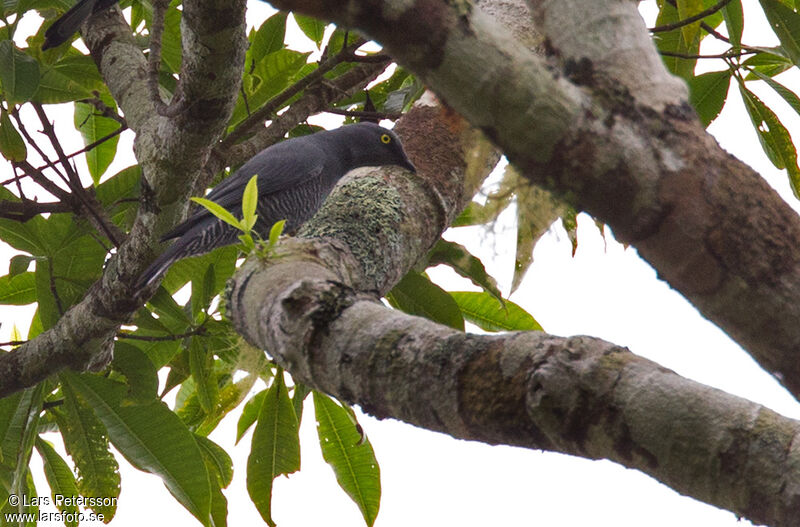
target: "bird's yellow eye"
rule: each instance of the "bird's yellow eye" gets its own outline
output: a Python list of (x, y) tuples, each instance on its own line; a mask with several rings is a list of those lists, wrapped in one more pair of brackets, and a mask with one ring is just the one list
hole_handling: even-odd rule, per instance
[(381, 142), (384, 144), (389, 144), (391, 141), (391, 137), (387, 134), (382, 134), (380, 138)]

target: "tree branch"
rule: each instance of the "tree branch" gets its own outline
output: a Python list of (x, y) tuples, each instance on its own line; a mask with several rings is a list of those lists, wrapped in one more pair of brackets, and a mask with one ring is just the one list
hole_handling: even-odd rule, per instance
[[(612, 227), (617, 238), (630, 244), (707, 317), (727, 332), (795, 395), (800, 395), (800, 362), (795, 359), (800, 343), (800, 248), (800, 222), (789, 206), (750, 168), (729, 156), (707, 135), (686, 101), (686, 86), (666, 72), (633, 2), (606, 1), (602, 6), (582, 0), (530, 1), (534, 18), (550, 45), (551, 54), (545, 60), (520, 47), (476, 6), (466, 13), (441, 0), (422, 0), (402, 8), (384, 0), (368, 8), (358, 1), (278, 0), (272, 5), (358, 28), (381, 42), (392, 56), (413, 71), (474, 126), (484, 130), (528, 179), (549, 189)], [(596, 63), (584, 57), (604, 57)], [(614, 33), (613, 41), (601, 36)]]

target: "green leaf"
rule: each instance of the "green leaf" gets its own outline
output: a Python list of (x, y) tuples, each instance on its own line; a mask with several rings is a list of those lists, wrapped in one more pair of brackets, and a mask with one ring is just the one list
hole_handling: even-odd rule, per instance
[(748, 73), (744, 80), (752, 80), (756, 78), (751, 70), (756, 69), (762, 73), (769, 76), (775, 76), (791, 68), (794, 64), (781, 47), (775, 48), (759, 48), (759, 52), (745, 60), (743, 63)]
[(460, 308), (466, 320), (486, 331), (527, 331), (532, 330), (541, 331), (542, 327), (528, 312), (510, 300), (506, 300), (502, 303), (496, 298), (485, 292), (450, 292), (452, 296)]
[(283, 232), (285, 226), (286, 220), (280, 220), (275, 222), (270, 229), (269, 236), (269, 245), (273, 246), (277, 243), (279, 238)]
[(760, 0), (761, 5), (768, 20), (773, 30), (780, 40), (782, 47), (791, 59), (795, 65), (800, 65), (800, 15), (795, 10), (779, 0)]
[(217, 294), (224, 286), (235, 270), (235, 266), (239, 251), (236, 246), (227, 246), (218, 248), (211, 252), (201, 256), (185, 258), (172, 265), (163, 280), (162, 285), (167, 291), (174, 293), (190, 281), (194, 283), (205, 283), (205, 277), (209, 267), (214, 266), (214, 281), (213, 293)]
[(736, 48), (741, 47), (741, 39), (743, 32), (744, 21), (743, 10), (741, 0), (731, 0), (721, 10), (725, 21), (728, 34), (732, 45)]
[(264, 390), (251, 397), (245, 404), (242, 413), (237, 423), (236, 443), (238, 443), (247, 431), (257, 420), (263, 404), (263, 400), (268, 390)]
[(475, 284), (494, 296), (502, 302), (502, 295), (499, 290), (495, 279), (488, 274), (481, 260), (473, 255), (462, 245), (442, 239), (441, 238), (427, 255), (427, 266), (433, 266), (441, 264), (448, 265), (458, 274), (469, 279)]
[(175, 74), (180, 71), (182, 60), (181, 23), (181, 12), (177, 9), (177, 5), (173, 2), (167, 10), (165, 14), (164, 25), (164, 31), (162, 35), (162, 45), (161, 54), (162, 62), (169, 72)]
[[(106, 429), (86, 402), (80, 398), (68, 384), (62, 382), (62, 389), (64, 404), (51, 410), (59, 427), (67, 452), (73, 460), (78, 478), (77, 483), (81, 495), (86, 496), (118, 497), (120, 490), (120, 477), (118, 464), (110, 450)], [(96, 513), (101, 514), (108, 520), (112, 519), (116, 511), (116, 505), (112, 503), (102, 504), (91, 507)]]
[(257, 219), (256, 209), (258, 201), (258, 189), (257, 185), (258, 179), (258, 174), (256, 174), (251, 177), (246, 186), (242, 198), (242, 209), (243, 215), (241, 224), (244, 228), (245, 232), (249, 232), (255, 224)]
[(16, 48), (12, 40), (2, 40), (0, 44), (0, 82), (6, 98), (11, 104), (24, 102), (30, 100), (36, 92), (39, 85), (40, 75), (38, 63), (31, 57)]
[[(695, 39), (686, 41), (686, 34), (680, 29), (654, 34), (654, 40), (659, 50), (663, 52), (670, 52), (682, 55), (695, 55), (699, 53), (700, 32), (694, 32)], [(662, 59), (669, 71), (687, 80), (692, 77), (697, 59), (686, 59), (678, 57), (662, 55)], [(657, 26), (672, 24), (681, 20), (677, 9), (668, 2), (663, 2), (656, 21)]]
[[(98, 114), (96, 109), (90, 104), (76, 102), (74, 113), (74, 126), (81, 133), (85, 147), (106, 137), (120, 128), (120, 124), (112, 119)], [(115, 135), (86, 152), (86, 161), (90, 174), (95, 185), (99, 184), (100, 179), (114, 159), (120, 135)], [(116, 105), (111, 97), (107, 95), (100, 98), (112, 109), (116, 109)]]
[(0, 109), (0, 155), (10, 161), (20, 162), (25, 160), (27, 156), (27, 149), (24, 141), (19, 133), (13, 125), (5, 110)]
[[(243, 80), (243, 93), (240, 94), (229, 123), (232, 126), (244, 119), (252, 112), (259, 108), (272, 97), (276, 95), (293, 83), (300, 75), (307, 64), (307, 58), (310, 54), (287, 49), (279, 49), (266, 55), (253, 63), (248, 63)], [(276, 108), (275, 112), (281, 109)]]
[(246, 68), (248, 68), (255, 62), (260, 61), (264, 56), (284, 48), (284, 41), (286, 28), (286, 24), (288, 13), (284, 12), (277, 12), (266, 20), (251, 36), (251, 45), (247, 52)]
[(710, 72), (693, 77), (688, 81), (689, 89), (689, 101), (697, 112), (701, 120), (706, 127), (719, 115), (725, 102), (730, 84), (731, 74), (730, 70)]
[(114, 369), (125, 375), (130, 389), (127, 397), (139, 401), (148, 401), (156, 398), (159, 384), (157, 369), (144, 351), (133, 345), (118, 339), (114, 344), (114, 355), (112, 364)]
[(207, 463), (213, 468), (213, 472), (217, 477), (220, 487), (225, 488), (231, 483), (233, 476), (233, 463), (231, 458), (225, 450), (220, 446), (206, 437), (195, 434), (195, 439)]
[[(677, 0), (676, 4), (678, 13), (680, 20), (684, 20), (693, 16), (699, 13), (705, 9), (702, 0)], [(685, 42), (692, 42), (700, 39), (700, 20), (691, 24), (684, 25), (680, 28)]]
[[(77, 518), (74, 514), (78, 512), (77, 505), (72, 504), (66, 505), (61, 501), (56, 499), (56, 495), (70, 497), (79, 495), (77, 484), (74, 476), (70, 468), (63, 458), (58, 454), (51, 444), (37, 437), (35, 444), (37, 450), (42, 459), (44, 471), (48, 484), (51, 490), (51, 496), (59, 511), (71, 515), (66, 518)], [(77, 519), (73, 519), (73, 521), (65, 522), (66, 526), (74, 526), (78, 525)]]
[(212, 413), (217, 407), (219, 396), (217, 381), (214, 369), (214, 357), (212, 352), (206, 348), (203, 344), (204, 339), (200, 337), (191, 337), (189, 345), (189, 358), (190, 370), (195, 384), (196, 392), (201, 408), (208, 414)]
[(211, 477), (212, 498), (211, 513), (214, 527), (226, 527), (228, 514), (227, 501), (221, 490), (230, 484), (233, 474), (232, 460), (225, 450), (215, 443), (204, 436), (195, 434), (195, 438), (204, 458), (208, 472)]
[(751, 92), (740, 82), (739, 87), (749, 115), (759, 138), (762, 148), (767, 156), (778, 169), (786, 168), (788, 173), (791, 186), (796, 197), (800, 198), (800, 169), (797, 164), (797, 154), (789, 133), (776, 116), (756, 95)]
[(203, 275), (202, 280), (192, 279), (191, 298), (192, 316), (195, 321), (200, 322), (201, 320), (200, 314), (209, 307), (211, 302), (217, 291), (216, 287), (215, 266), (213, 263), (206, 267), (205, 273)]
[(448, 293), (432, 282), (425, 275), (410, 270), (405, 276), (386, 296), (390, 304), (394, 307), (409, 314), (421, 316), (462, 331), (464, 330), (464, 322), (462, 313), (453, 299)]
[(313, 397), (317, 427), (323, 458), (333, 469), (339, 484), (358, 506), (368, 526), (373, 525), (379, 511), (381, 491), (380, 480), (380, 470), (371, 445), (352, 418), (350, 413), (326, 395), (314, 390)]
[(303, 15), (297, 13), (293, 13), (293, 16), (297, 24), (306, 36), (314, 42), (317, 46), (319, 48), (324, 38), (325, 29), (327, 25), (323, 22), (314, 18)]
[(108, 431), (111, 441), (130, 463), (139, 469), (160, 476), (173, 496), (204, 525), (210, 526), (211, 492), (208, 473), (200, 450), (192, 434), (181, 421), (162, 401), (154, 400), (147, 404), (123, 404), (123, 398), (126, 390), (125, 385), (102, 377), (88, 374), (79, 375), (66, 371), (61, 377), (90, 404)]
[(24, 272), (14, 276), (8, 275), (0, 277), (0, 304), (11, 305), (24, 305), (31, 304), (37, 301), (35, 279), (33, 272)]
[(42, 72), (39, 84), (38, 89), (33, 97), (34, 101), (47, 104), (54, 104), (75, 101), (93, 96), (92, 91), (79, 81), (66, 75), (54, 66), (45, 66)]
[(191, 197), (192, 201), (199, 204), (205, 208), (216, 217), (234, 227), (241, 230), (242, 226), (235, 216), (222, 206), (208, 199), (196, 197)]
[(46, 254), (47, 248), (42, 242), (40, 235), (44, 222), (44, 218), (38, 217), (23, 223), (7, 219), (0, 219), (0, 239), (15, 249), (29, 253), (37, 256)]
[(34, 258), (30, 256), (20, 254), (12, 257), (9, 263), (9, 276), (13, 278), (13, 277), (21, 274), (26, 272)]
[(793, 92), (769, 76), (762, 73), (757, 70), (752, 70), (753, 75), (759, 79), (764, 81), (784, 99), (792, 108), (796, 113), (800, 114), (800, 98)]
[(280, 369), (271, 386), (266, 392), (253, 435), (247, 466), (247, 489), (252, 500), (265, 522), (272, 527), (276, 525), (271, 516), (271, 507), (272, 487), (274, 479), (280, 475), (292, 473), (300, 469), (300, 450), (297, 419), (283, 379), (283, 375)]

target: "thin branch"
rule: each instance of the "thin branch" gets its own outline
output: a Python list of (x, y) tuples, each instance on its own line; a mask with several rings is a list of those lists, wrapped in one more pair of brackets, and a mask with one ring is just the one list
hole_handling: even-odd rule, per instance
[[(181, 334), (158, 336), (154, 336), (136, 335), (131, 333), (121, 332), (117, 333), (117, 338), (121, 339), (136, 340), (148, 342), (155, 342), (181, 340), (188, 337), (200, 335), (206, 335), (206, 330), (202, 325), (192, 330)], [(214, 335), (207, 335), (208, 336), (216, 336)]]
[(82, 207), (86, 214), (87, 219), (93, 224), (95, 228), (105, 236), (117, 247), (124, 241), (125, 235), (107, 216), (100, 203), (84, 189), (76, 171), (74, 170), (62, 148), (51, 123), (40, 103), (32, 103), (35, 110), (43, 126), (43, 131), (49, 139), (58, 156), (59, 160), (67, 175), (65, 182), (72, 191), (72, 195)]
[(71, 203), (59, 202), (48, 202), (42, 203), (26, 199), (20, 201), (0, 200), (0, 218), (10, 219), (15, 221), (24, 222), (40, 214), (47, 213), (55, 213), (72, 211), (73, 207)]
[(689, 25), (715, 13), (727, 5), (731, 0), (722, 0), (713, 6), (692, 16), (674, 23), (653, 27), (648, 30), (652, 33), (669, 31)]
[(334, 114), (357, 118), (374, 119), (382, 120), (383, 119), (396, 120), (400, 118), (403, 114), (398, 112), (384, 112), (370, 111), (346, 110), (335, 108), (330, 108), (325, 110), (325, 112)]
[(660, 55), (666, 56), (687, 59), (728, 59), (758, 53), (755, 51), (748, 51), (750, 50), (735, 51), (731, 50), (724, 53), (707, 55), (697, 54), (688, 54), (666, 51), (659, 51)]

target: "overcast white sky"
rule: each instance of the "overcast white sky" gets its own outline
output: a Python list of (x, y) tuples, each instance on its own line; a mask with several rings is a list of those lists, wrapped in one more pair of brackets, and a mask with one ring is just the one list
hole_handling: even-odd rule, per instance
[[(647, 476), (605, 461), (595, 462), (562, 455), (457, 440), (391, 420), (378, 421), (362, 415), (361, 422), (375, 448), (381, 466), (383, 495), (377, 527), (416, 525), (593, 526), (744, 526), (734, 515), (681, 496)], [(573, 259), (569, 240), (560, 228), (553, 228), (536, 247), (534, 265), (512, 299), (533, 314), (548, 332), (560, 335), (588, 334), (620, 344), (685, 376), (760, 403), (788, 416), (800, 419), (800, 405), (721, 331), (701, 317), (689, 303), (656, 278), (655, 272), (630, 249), (624, 249), (608, 232), (604, 240), (590, 219), (581, 216), (578, 251)], [(357, 508), (337, 487), (332, 472), (322, 460), (316, 440), (312, 409), (309, 403), (301, 429), (303, 465), (302, 472), (277, 480), (273, 516), (281, 527), (314, 525), (355, 526), (364, 524)], [(157, 477), (135, 471), (119, 456), (122, 472), (122, 492), (114, 526), (138, 526), (144, 523), (197, 525), (196, 520), (171, 497)], [(797, 209), (784, 173), (773, 168), (762, 151), (734, 87), (721, 117), (709, 128), (724, 148), (754, 167)], [(513, 263), (514, 234), (508, 213), (499, 223), (492, 238), (473, 228), (449, 231), (446, 236), (468, 246), (508, 291)], [(246, 492), (245, 469), (251, 433), (233, 448), (237, 411), (210, 436), (234, 456), (235, 480), (225, 492), (229, 502), (229, 525), (247, 525), (262, 522)], [(746, 11), (745, 41), (752, 45), (777, 45), (754, 1), (743, 0)], [(780, 99), (754, 85), (754, 89), (775, 110), (797, 139), (800, 120)], [(0, 309), (0, 341), (8, 340), (12, 320), (26, 331), (31, 309)], [(61, 114), (52, 113), (62, 138), (69, 137), (68, 152), (83, 146), (72, 128), (71, 108), (67, 105)], [(450, 271), (435, 269), (430, 275), (451, 291), (466, 285)], [(129, 132), (120, 144), (118, 159), (109, 174), (132, 163)], [(272, 10), (268, 5), (252, 1), (248, 15), (251, 24), (259, 25)], [(12, 252), (0, 246), (0, 274), (5, 274)], [(35, 475), (40, 493), (48, 492), (34, 454)], [(653, 25), (653, 1), (641, 4), (649, 25)], [(797, 91), (797, 73), (779, 77)], [(0, 177), (7, 178), (11, 168), (0, 164)], [(306, 45), (298, 35), (296, 47)]]

